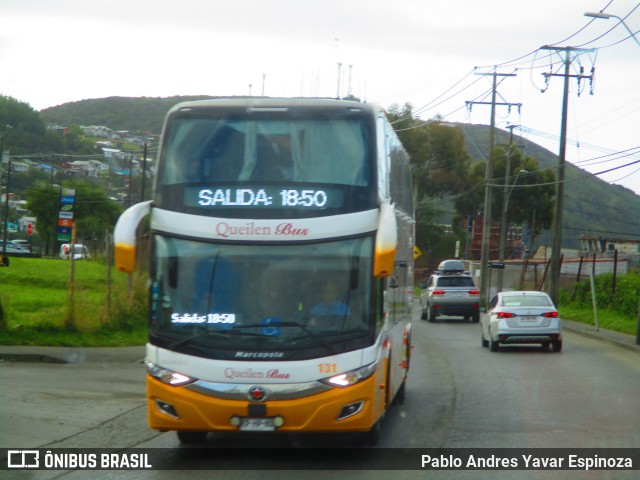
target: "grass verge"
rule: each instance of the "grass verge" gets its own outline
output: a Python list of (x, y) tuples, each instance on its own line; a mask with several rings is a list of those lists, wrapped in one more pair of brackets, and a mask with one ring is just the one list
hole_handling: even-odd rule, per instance
[(146, 313), (147, 309), (146, 278), (136, 275), (130, 277), (113, 271), (109, 283), (107, 265), (99, 260), (75, 261), (73, 289), (70, 288), (70, 261), (55, 259), (27, 258), (11, 258), (10, 267), (0, 269), (0, 303), (2, 307), (2, 319), (0, 323), (0, 344), (8, 345), (89, 346), (114, 346), (143, 345), (146, 340)]
[[(637, 325), (637, 319), (622, 316), (618, 313), (605, 309), (599, 309), (597, 313), (598, 319), (598, 324), (600, 328), (606, 329), (632, 335), (636, 335)], [(595, 317), (592, 309), (570, 305), (568, 306), (561, 306), (560, 310), (562, 318), (579, 322), (595, 326)]]

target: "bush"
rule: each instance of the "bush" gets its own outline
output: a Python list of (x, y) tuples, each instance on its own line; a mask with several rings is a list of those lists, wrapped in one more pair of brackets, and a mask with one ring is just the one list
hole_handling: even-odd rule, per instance
[[(636, 318), (638, 313), (640, 294), (640, 271), (618, 276), (615, 293), (613, 290), (613, 273), (601, 274), (594, 279), (596, 294), (596, 301), (599, 309), (608, 309), (622, 316), (632, 318)], [(572, 305), (584, 308), (591, 308), (592, 302), (590, 280), (588, 279), (575, 284), (573, 292), (566, 290), (562, 290), (559, 304), (568, 305)]]

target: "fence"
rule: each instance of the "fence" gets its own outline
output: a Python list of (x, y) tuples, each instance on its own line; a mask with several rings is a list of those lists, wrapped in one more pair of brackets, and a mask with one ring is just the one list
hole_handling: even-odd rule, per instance
[[(590, 258), (585, 257), (562, 259), (559, 284), (561, 288), (569, 288), (575, 283), (592, 275), (596, 276), (605, 273), (614, 273), (614, 291), (616, 275), (625, 275), (630, 267), (627, 259), (609, 258), (598, 258), (594, 256)], [(547, 290), (549, 285), (550, 260), (528, 259), (527, 260), (505, 261), (502, 271), (503, 277), (503, 290)], [(491, 299), (497, 292), (497, 269), (490, 268), (487, 278), (488, 285), (487, 296)], [(470, 266), (470, 271), (478, 285), (480, 281), (480, 262), (473, 261)]]

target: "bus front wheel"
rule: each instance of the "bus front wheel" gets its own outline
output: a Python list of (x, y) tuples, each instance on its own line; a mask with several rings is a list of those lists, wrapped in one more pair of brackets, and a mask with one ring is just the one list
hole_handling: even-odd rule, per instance
[(379, 442), (381, 435), (381, 428), (382, 418), (380, 418), (373, 426), (370, 430), (362, 434), (363, 435), (362, 439), (364, 444), (370, 446), (375, 446)]

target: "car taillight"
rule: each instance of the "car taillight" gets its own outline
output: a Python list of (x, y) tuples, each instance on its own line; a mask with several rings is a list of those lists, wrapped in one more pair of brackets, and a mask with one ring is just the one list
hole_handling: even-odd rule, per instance
[(552, 318), (557, 318), (558, 316), (558, 312), (554, 311), (550, 312), (547, 312), (542, 315), (543, 317)]
[(515, 314), (508, 312), (498, 312), (497, 314), (497, 318), (512, 318), (516, 316)]
[(445, 290), (435, 290), (431, 293), (433, 293), (433, 295), (443, 295), (445, 294)]
[(473, 290), (469, 290), (469, 294), (474, 295), (479, 295), (480, 293), (481, 292), (477, 289), (471, 289)]

